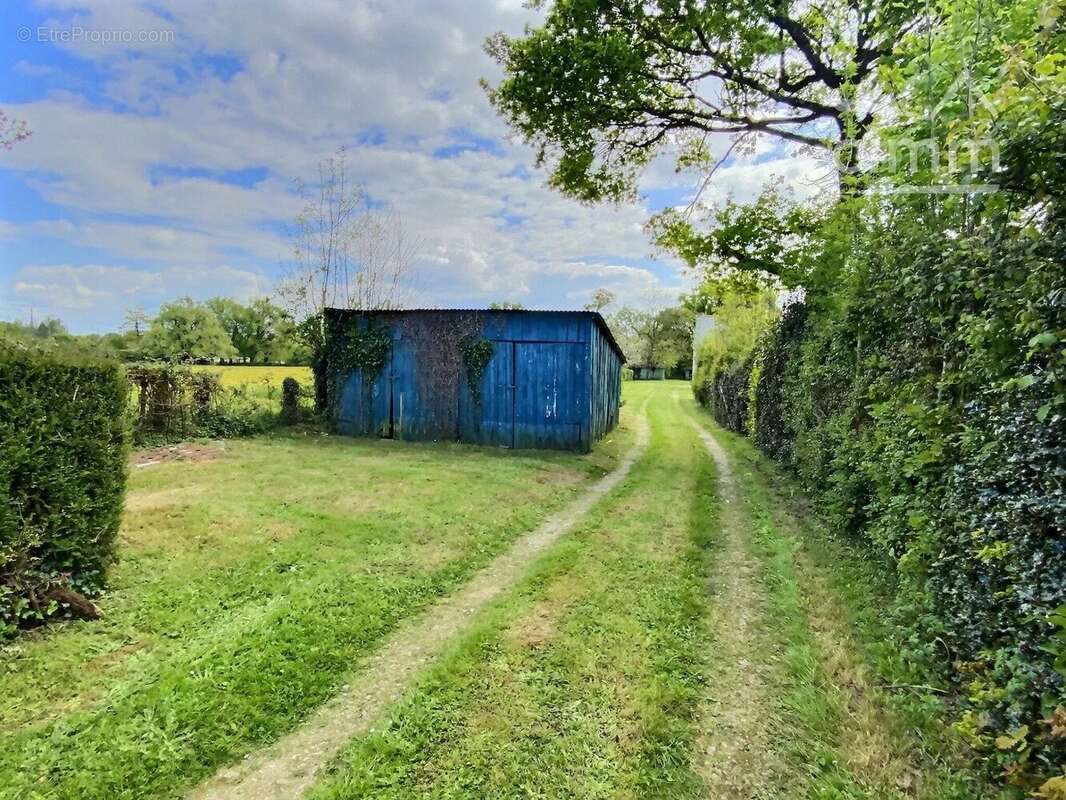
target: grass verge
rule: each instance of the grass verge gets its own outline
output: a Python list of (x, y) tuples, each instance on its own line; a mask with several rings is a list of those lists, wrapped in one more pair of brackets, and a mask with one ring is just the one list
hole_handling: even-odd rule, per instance
[[(770, 617), (783, 648), (784, 684), (779, 697), (785, 723), (792, 731), (787, 733), (789, 759), (807, 775), (803, 787), (796, 790), (800, 796), (829, 800), (919, 798), (962, 800), (992, 796), (975, 785), (974, 778), (955, 760), (938, 712), (940, 703), (928, 692), (915, 691), (913, 666), (901, 659), (899, 648), (894, 647), (884, 611), (892, 602), (882, 565), (859, 548), (830, 537), (804, 514), (795, 514), (794, 486), (745, 439), (716, 427), (707, 413), (698, 410), (698, 417), (729, 453), (753, 523), (754, 551), (762, 562), (773, 609)], [(888, 686), (908, 687), (901, 695), (885, 691)]]

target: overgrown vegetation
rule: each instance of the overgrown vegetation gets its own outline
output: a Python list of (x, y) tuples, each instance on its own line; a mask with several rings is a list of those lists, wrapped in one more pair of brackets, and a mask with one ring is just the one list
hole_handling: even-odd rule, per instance
[(278, 422), (281, 405), (279, 387), (267, 383), (262, 394), (257, 393), (256, 386), (248, 384), (224, 386), (221, 372), (200, 370), (187, 367), (156, 363), (129, 365), (127, 373), (133, 394), (130, 423), (134, 442), (141, 445), (162, 444), (194, 438), (226, 438), (247, 436), (265, 432)]
[(464, 365), (469, 389), (474, 400), (479, 403), (481, 399), (481, 379), (493, 353), (493, 345), (491, 340), (470, 334), (464, 337), (459, 343), (460, 354)]
[(121, 367), (115, 362), (99, 360), (68, 349), (52, 348), (45, 350), (0, 341), (0, 638), (21, 627), (59, 616), (95, 616), (97, 610), (83, 595), (94, 595), (103, 585), (105, 568), (112, 562), (124, 497), (128, 443), (125, 415), (128, 391)]
[(200, 303), (186, 297), (162, 305), (154, 317), (137, 308), (128, 310), (121, 331), (98, 334), (71, 335), (59, 319), (48, 318), (38, 323), (0, 322), (0, 338), (29, 341), (44, 345), (74, 346), (126, 362), (142, 362), (146, 360), (174, 363), (238, 362), (255, 364), (276, 363), (307, 364), (309, 355), (298, 334), (298, 327), (288, 312), (266, 298), (257, 298), (246, 305), (229, 298), (216, 297)]

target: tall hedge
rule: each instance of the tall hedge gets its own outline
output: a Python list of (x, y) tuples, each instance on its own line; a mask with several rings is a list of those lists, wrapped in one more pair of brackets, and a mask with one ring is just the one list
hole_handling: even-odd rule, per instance
[[(790, 467), (819, 501), (824, 515), (843, 533), (864, 539), (896, 565), (900, 597), (895, 615), (910, 662), (926, 664), (932, 680), (954, 687), (960, 734), (983, 755), (993, 772), (1030, 791), (1066, 764), (1066, 732), (1046, 721), (1066, 714), (1066, 653), (1056, 627), (1066, 607), (1066, 202), (1066, 157), (1039, 173), (1042, 188), (1032, 186), (1032, 151), (1066, 152), (1066, 109), (1061, 109), (1057, 125), (1047, 127), (1043, 148), (1025, 139), (1004, 148), (1000, 192), (962, 204), (870, 200), (864, 223), (856, 228), (848, 260), (829, 279), (808, 289), (806, 304), (789, 308), (760, 345), (750, 436), (763, 451)], [(726, 372), (713, 385), (734, 386)], [(738, 385), (734, 405), (745, 402)]]
[(125, 413), (129, 389), (120, 365), (69, 352), (36, 349), (0, 340), (0, 634), (48, 617), (76, 612), (81, 594), (93, 594), (103, 583), (105, 567), (112, 561), (126, 484), (128, 440)]

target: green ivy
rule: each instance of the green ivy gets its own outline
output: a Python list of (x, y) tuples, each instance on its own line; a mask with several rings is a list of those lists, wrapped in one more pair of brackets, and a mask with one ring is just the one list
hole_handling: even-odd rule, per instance
[(493, 354), (494, 348), (492, 341), (487, 339), (471, 335), (463, 338), (459, 344), (460, 354), (466, 371), (468, 384), (475, 402), (480, 403), (481, 397), (481, 379)]
[(386, 326), (369, 323), (363, 325), (360, 317), (354, 317), (346, 322), (339, 336), (332, 336), (330, 342), (332, 348), (329, 355), (330, 369), (334, 376), (347, 374), (356, 370), (360, 371), (366, 381), (371, 382), (380, 374), (388, 360), (392, 345), (391, 330)]

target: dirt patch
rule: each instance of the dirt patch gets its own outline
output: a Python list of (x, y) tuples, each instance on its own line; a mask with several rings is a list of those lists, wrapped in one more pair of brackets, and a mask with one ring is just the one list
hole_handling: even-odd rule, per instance
[(149, 643), (142, 641), (125, 644), (114, 649), (96, 656), (84, 664), (84, 669), (90, 672), (99, 673), (107, 670), (139, 651), (147, 647)]
[(778, 796), (788, 782), (786, 765), (775, 752), (771, 690), (773, 665), (762, 656), (768, 649), (760, 623), (766, 612), (766, 594), (759, 580), (759, 565), (747, 542), (752, 528), (742, 509), (742, 502), (727, 454), (709, 433), (691, 419), (689, 420), (714, 460), (718, 474), (720, 506), (720, 543), (709, 588), (716, 599), (711, 624), (714, 635), (710, 692), (701, 721), (694, 766), (710, 788), (710, 797), (743, 800)]
[(505, 638), (522, 649), (539, 649), (548, 645), (554, 637), (557, 629), (557, 621), (562, 609), (554, 608), (549, 602), (541, 601), (534, 607), (530, 613), (517, 620), (505, 633)]
[(319, 708), (303, 725), (266, 750), (247, 757), (242, 763), (220, 771), (190, 794), (196, 800), (279, 800), (300, 797), (316, 780), (324, 768), (350, 739), (369, 730), (373, 722), (407, 690), (422, 669), (442, 654), (449, 642), (471, 624), (479, 611), (521, 577), (532, 562), (572, 528), (603, 496), (620, 483), (648, 444), (649, 432), (641, 413), (636, 443), (615, 470), (588, 488), (563, 509), (547, 518), (537, 529), (519, 539), (455, 593), (442, 599), (399, 629), (364, 663), (363, 668), (339, 694)]
[(576, 486), (587, 480), (587, 474), (579, 470), (567, 469), (559, 469), (555, 470), (545, 470), (538, 473), (534, 478), (536, 482), (544, 485), (561, 486)]
[(220, 443), (201, 444), (197, 443), (182, 443), (178, 444), (134, 451), (130, 458), (131, 466), (138, 469), (145, 468), (159, 464), (177, 462), (201, 462), (214, 460), (223, 456), (224, 448)]

